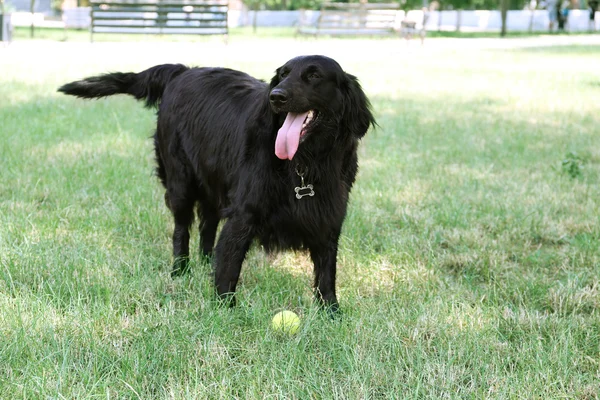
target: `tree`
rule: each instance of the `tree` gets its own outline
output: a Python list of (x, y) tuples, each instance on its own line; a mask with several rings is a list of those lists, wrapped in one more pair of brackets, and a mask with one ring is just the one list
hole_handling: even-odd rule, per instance
[(35, 4), (35, 0), (30, 0), (30, 6), (31, 20), (30, 35), (32, 39), (34, 36), (34, 20)]
[(501, 16), (501, 30), (500, 35), (501, 37), (505, 37), (507, 32), (507, 14), (510, 0), (500, 0)]

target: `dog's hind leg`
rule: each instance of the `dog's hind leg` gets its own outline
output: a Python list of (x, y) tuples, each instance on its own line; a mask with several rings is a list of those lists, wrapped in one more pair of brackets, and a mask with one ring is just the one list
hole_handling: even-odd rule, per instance
[(192, 223), (194, 218), (193, 213), (193, 201), (191, 205), (184, 199), (174, 201), (170, 198), (175, 225), (173, 235), (173, 253), (174, 261), (171, 275), (174, 277), (185, 274), (189, 269), (189, 243), (190, 237), (189, 228)]
[(188, 181), (182, 181), (181, 179), (187, 176), (185, 173), (177, 173), (167, 179), (167, 190), (165, 196), (165, 200), (173, 215), (175, 224), (172, 241), (174, 261), (171, 275), (174, 277), (182, 275), (189, 271), (189, 244), (190, 236), (189, 229), (194, 219), (194, 205), (196, 200), (194, 187), (192, 183)]
[(216, 237), (217, 230), (220, 219), (218, 211), (206, 198), (204, 191), (201, 190), (198, 208), (198, 215), (200, 222), (199, 226), (200, 240), (200, 254), (206, 258), (210, 258), (212, 255)]

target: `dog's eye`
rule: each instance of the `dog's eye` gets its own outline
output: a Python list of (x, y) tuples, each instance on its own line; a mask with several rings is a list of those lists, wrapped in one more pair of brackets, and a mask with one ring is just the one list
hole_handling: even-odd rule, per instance
[(320, 75), (318, 73), (314, 72), (310, 73), (309, 72), (308, 78), (311, 79), (311, 80), (320, 78)]
[(289, 74), (289, 71), (283, 71), (280, 73), (280, 77), (282, 78), (286, 78)]

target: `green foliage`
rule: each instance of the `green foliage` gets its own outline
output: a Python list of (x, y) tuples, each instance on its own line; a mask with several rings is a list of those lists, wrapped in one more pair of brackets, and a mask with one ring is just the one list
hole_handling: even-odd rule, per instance
[[(500, 6), (500, 2), (497, 0), (439, 0), (440, 5), (441, 9), (453, 9), (474, 10), (472, 9), (481, 10), (498, 10)], [(525, 0), (509, 0), (508, 9), (514, 10), (518, 9), (522, 9), (529, 3)]]
[(63, 0), (51, 0), (51, 7), (53, 10), (58, 11), (62, 10)]
[(322, 1), (320, 0), (249, 0), (245, 3), (251, 9), (284, 10), (311, 9), (319, 9), (320, 5)]
[[(441, 9), (466, 9), (495, 10), (499, 8), (499, 2), (495, 0), (424, 0), (370, 0), (369, 3), (392, 3), (396, 2), (400, 4), (402, 9), (409, 10), (420, 9), (424, 6), (427, 6), (434, 1), (438, 3)], [(290, 10), (301, 9), (318, 9), (324, 0), (260, 0), (253, 2), (250, 0), (247, 4), (253, 8), (255, 4), (265, 9), (278, 10), (286, 9)], [(509, 5), (509, 9), (523, 9), (528, 3), (524, 0), (510, 0)], [(359, 2), (355, 1), (341, 0), (338, 2)]]
[(569, 152), (563, 160), (561, 164), (562, 172), (568, 175), (572, 178), (577, 178), (582, 175), (584, 163), (582, 158), (573, 152)]

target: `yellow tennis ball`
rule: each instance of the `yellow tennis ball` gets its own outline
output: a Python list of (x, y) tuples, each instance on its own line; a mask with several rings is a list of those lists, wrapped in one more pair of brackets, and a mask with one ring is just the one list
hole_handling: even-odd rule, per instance
[(291, 311), (285, 310), (275, 314), (272, 320), (272, 327), (274, 331), (279, 332), (286, 333), (291, 335), (295, 334), (298, 330), (300, 326), (300, 320), (297, 314)]

